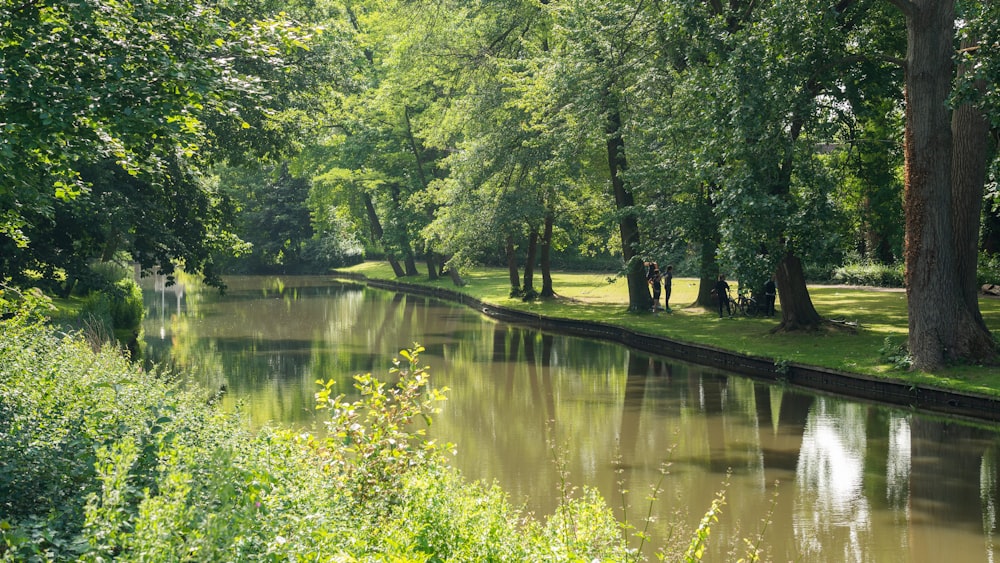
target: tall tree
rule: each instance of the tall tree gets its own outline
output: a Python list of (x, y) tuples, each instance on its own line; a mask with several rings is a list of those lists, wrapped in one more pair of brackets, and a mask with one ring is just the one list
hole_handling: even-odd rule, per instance
[(949, 361), (966, 360), (981, 361), (996, 358), (996, 343), (981, 321), (977, 300), (966, 298), (968, 269), (960, 269), (960, 261), (968, 260), (969, 239), (974, 236), (968, 229), (955, 230), (956, 220), (978, 223), (982, 189), (978, 162), (986, 154), (980, 148), (987, 142), (976, 116), (962, 111), (953, 118), (947, 104), (954, 77), (955, 5), (953, 0), (891, 0), (905, 14), (907, 31), (906, 76), (906, 134), (905, 139), (906, 177), (904, 206), (906, 214), (906, 275), (909, 321), (909, 346), (916, 370), (932, 370)]
[(559, 35), (559, 44), (552, 52), (552, 63), (565, 108), (570, 108), (581, 129), (580, 138), (601, 139), (604, 151), (609, 190), (615, 203), (622, 257), (629, 293), (629, 310), (646, 311), (653, 305), (643, 266), (639, 215), (628, 170), (626, 143), (630, 114), (626, 100), (630, 77), (630, 64), (645, 53), (637, 49), (650, 29), (643, 3), (619, 2), (598, 2), (591, 0), (575, 0), (566, 6), (553, 4), (551, 8)]
[[(261, 151), (273, 151), (281, 142), (264, 131), (276, 107), (268, 96), (275, 93), (264, 75), (295, 74), (286, 64), (290, 56), (303, 50), (310, 31), (290, 24), (283, 15), (259, 15), (232, 24), (213, 0), (177, 0), (126, 3), (97, 0), (5, 2), (0, 29), (0, 113), (4, 118), (4, 134), (0, 139), (0, 244), (3, 248), (0, 275), (20, 275), (18, 268), (45, 255), (50, 263), (45, 271), (71, 267), (67, 254), (39, 248), (30, 241), (31, 232), (40, 235), (69, 210), (122, 201), (121, 217), (135, 217), (136, 201), (105, 197), (110, 193), (125, 194), (130, 189), (96, 185), (105, 180), (140, 189), (142, 202), (155, 207), (155, 215), (173, 210), (177, 215), (163, 217), (163, 231), (176, 230), (158, 241), (141, 239), (140, 233), (149, 232), (149, 222), (127, 225), (118, 220), (109, 243), (119, 244), (145, 266), (152, 255), (169, 271), (172, 262), (183, 260), (193, 271), (209, 265), (212, 245), (222, 239), (216, 231), (220, 200), (198, 171), (208, 162), (248, 151), (238, 143), (226, 144), (224, 131), (258, 131)], [(197, 191), (187, 210), (177, 206), (177, 196)], [(89, 258), (101, 257), (105, 243), (87, 249)], [(177, 228), (207, 235), (186, 240)], [(256, 69), (248, 61), (267, 61)]]

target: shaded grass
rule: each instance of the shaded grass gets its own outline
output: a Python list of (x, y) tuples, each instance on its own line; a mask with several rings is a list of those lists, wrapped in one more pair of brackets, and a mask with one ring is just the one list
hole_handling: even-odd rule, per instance
[[(771, 333), (778, 319), (743, 317), (719, 319), (716, 312), (692, 305), (697, 298), (698, 280), (689, 278), (674, 278), (671, 300), (672, 313), (628, 313), (628, 288), (623, 278), (611, 278), (608, 274), (568, 272), (553, 272), (553, 284), (557, 299), (526, 302), (508, 297), (510, 287), (506, 269), (481, 268), (465, 276), (466, 286), (456, 289), (448, 278), (431, 282), (424, 276), (402, 279), (398, 281), (457, 290), (492, 304), (552, 317), (605, 323), (680, 341), (701, 344), (782, 362), (792, 362), (961, 391), (1000, 395), (1000, 370), (995, 366), (955, 365), (933, 372), (909, 372), (896, 368), (881, 353), (887, 338), (896, 345), (904, 343), (908, 332), (906, 295), (903, 291), (841, 286), (809, 286), (810, 295), (817, 310), (823, 317), (858, 324), (857, 331), (834, 329), (803, 333)], [(392, 269), (385, 263), (367, 262), (341, 271), (359, 273), (372, 278), (395, 280)], [(979, 304), (988, 327), (1000, 327), (1000, 299), (983, 297)], [(1000, 336), (1000, 331), (993, 330), (994, 337)], [(542, 284), (538, 276), (536, 290)]]

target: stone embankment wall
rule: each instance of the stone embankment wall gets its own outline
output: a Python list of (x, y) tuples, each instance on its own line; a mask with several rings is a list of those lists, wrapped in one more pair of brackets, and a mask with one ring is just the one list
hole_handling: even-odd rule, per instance
[(962, 393), (795, 363), (776, 363), (773, 359), (745, 355), (705, 345), (683, 342), (636, 332), (627, 328), (600, 323), (551, 318), (482, 302), (458, 291), (388, 280), (370, 279), (361, 275), (337, 273), (336, 277), (358, 281), (372, 287), (432, 297), (465, 305), (495, 319), (555, 333), (615, 342), (635, 350), (717, 368), (761, 380), (888, 405), (907, 407), (924, 412), (979, 421), (1000, 422), (1000, 399), (984, 395)]

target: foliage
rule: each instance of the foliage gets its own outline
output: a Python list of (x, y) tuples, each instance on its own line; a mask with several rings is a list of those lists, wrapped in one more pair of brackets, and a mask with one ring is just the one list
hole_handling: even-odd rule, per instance
[(115, 328), (121, 330), (130, 330), (139, 331), (145, 312), (141, 287), (130, 277), (119, 281), (113, 287), (110, 303), (110, 315)]
[(978, 267), (978, 285), (993, 284), (1000, 284), (1000, 255), (995, 254), (991, 255), (981, 251), (979, 256)]
[(363, 397), (354, 402), (344, 402), (344, 395), (331, 397), (331, 390), (337, 385), (337, 379), (316, 382), (324, 387), (317, 394), (317, 409), (329, 409), (328, 435), (323, 452), (328, 457), (325, 461), (332, 475), (339, 480), (354, 512), (372, 512), (373, 517), (384, 516), (379, 511), (398, 503), (402, 479), (409, 471), (441, 464), (443, 452), (455, 446), (423, 439), (427, 429), (413, 427), (418, 421), (429, 425), (434, 414), (440, 411), (436, 403), (443, 400), (447, 389), (430, 389), (428, 369), (419, 365), (419, 354), (424, 348), (415, 345), (413, 349), (399, 352), (408, 364), (401, 368), (397, 357), (390, 373), (399, 379), (391, 387), (369, 374), (357, 375), (355, 386)]
[(893, 264), (889, 265), (870, 261), (864, 261), (844, 265), (835, 269), (832, 278), (838, 283), (853, 285), (880, 287), (894, 287), (898, 288), (904, 286), (904, 266), (900, 264)]
[(185, 0), (128, 3), (100, 0), (5, 2), (0, 29), (0, 114), (4, 115), (4, 134), (0, 139), (0, 208), (4, 209), (0, 226), (0, 270), (5, 276), (24, 277), (30, 272), (55, 280), (63, 270), (70, 281), (92, 260), (126, 248), (146, 270), (157, 266), (170, 274), (175, 262), (182, 260), (189, 271), (204, 271), (212, 282), (211, 253), (234, 243), (224, 228), (225, 205), (198, 173), (208, 161), (279, 153), (287, 142), (272, 118), (290, 102), (276, 91), (306, 65), (288, 66), (305, 49), (313, 31), (293, 24), (284, 13), (261, 13), (252, 3)]
[(913, 358), (905, 341), (899, 342), (895, 339), (891, 337), (886, 337), (882, 346), (879, 350), (880, 355), (884, 361), (899, 370), (907, 370), (911, 369), (913, 362)]
[(333, 436), (323, 439), (266, 429), (252, 435), (234, 415), (223, 415), (205, 403), (199, 390), (186, 390), (181, 380), (167, 374), (142, 371), (111, 349), (94, 352), (78, 337), (61, 335), (35, 320), (33, 292), (14, 299), (8, 290), (0, 298), (13, 315), (0, 325), (0, 561), (291, 560), (544, 560), (623, 560), (625, 548), (610, 510), (592, 490), (570, 501), (546, 522), (516, 510), (496, 486), (467, 483), (442, 461), (440, 447), (420, 438), (419, 429), (407, 426), (430, 412), (439, 392), (427, 389), (427, 372), (417, 366), (417, 349), (400, 353), (410, 361), (395, 372), (402, 383), (392, 387), (362, 376), (358, 383), (368, 392), (358, 403), (329, 402)]

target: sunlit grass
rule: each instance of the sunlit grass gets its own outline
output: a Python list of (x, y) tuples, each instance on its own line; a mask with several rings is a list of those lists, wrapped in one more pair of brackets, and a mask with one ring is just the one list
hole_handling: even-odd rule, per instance
[[(793, 362), (874, 376), (891, 378), (960, 390), (1000, 395), (1000, 371), (994, 367), (970, 365), (951, 366), (932, 373), (912, 373), (901, 370), (886, 361), (880, 352), (889, 337), (896, 344), (904, 343), (908, 330), (906, 294), (902, 291), (835, 286), (810, 286), (810, 295), (817, 310), (822, 316), (856, 328), (833, 328), (811, 333), (770, 333), (778, 322), (777, 318), (757, 318), (743, 317), (719, 319), (717, 312), (692, 305), (697, 298), (698, 280), (689, 278), (674, 278), (671, 300), (672, 313), (631, 313), (627, 311), (628, 291), (625, 279), (597, 273), (553, 272), (553, 285), (558, 297), (553, 300), (525, 302), (508, 296), (509, 284), (506, 270), (498, 268), (481, 268), (465, 276), (466, 285), (460, 291), (492, 304), (552, 317), (604, 323), (685, 342), (695, 343), (779, 361)], [(395, 277), (387, 264), (370, 262), (343, 270), (392, 281)], [(983, 297), (979, 303), (988, 327), (1000, 327), (1000, 299)], [(447, 277), (432, 283), (423, 275), (399, 281), (456, 289)], [(535, 287), (540, 290), (542, 277), (538, 274)]]

